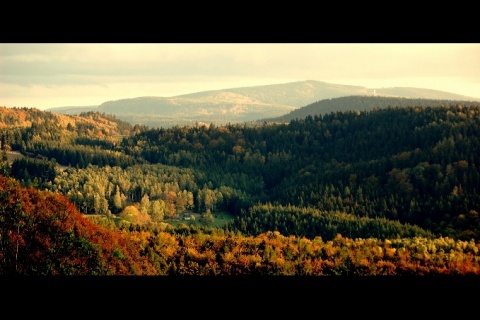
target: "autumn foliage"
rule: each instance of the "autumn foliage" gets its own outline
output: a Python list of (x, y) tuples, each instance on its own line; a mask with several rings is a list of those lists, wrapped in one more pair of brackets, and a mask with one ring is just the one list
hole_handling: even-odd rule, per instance
[(312, 240), (291, 236), (283, 236), (277, 231), (269, 231), (255, 237), (245, 237), (240, 235), (196, 233), (174, 237), (162, 232), (152, 239), (153, 243), (148, 249), (150, 256), (155, 258), (158, 266), (169, 266), (162, 273), (174, 275), (250, 275), (273, 276), (392, 276), (411, 275), (415, 276), (438, 275), (480, 275), (480, 258), (478, 246), (472, 241), (468, 242), (443, 238), (434, 239), (418, 238), (410, 238), (383, 240), (373, 238), (365, 239), (351, 239), (343, 237), (339, 234), (334, 240), (324, 241), (319, 237)]
[(155, 274), (155, 270), (145, 257), (140, 256), (135, 240), (130, 239), (130, 235), (111, 230), (95, 224), (79, 213), (77, 208), (62, 195), (37, 190), (33, 188), (23, 188), (17, 181), (0, 175), (0, 274), (45, 275), (132, 275)]
[(200, 229), (183, 225), (178, 227), (161, 230), (109, 228), (93, 222), (80, 213), (77, 208), (62, 195), (21, 186), (16, 180), (0, 175), (0, 274), (7, 275), (212, 275), (291, 275), (314, 276), (341, 275), (357, 276), (440, 275), (480, 275), (480, 260), (479, 245), (472, 241), (464, 241), (441, 237), (432, 239), (421, 237), (386, 239), (351, 239), (338, 234), (334, 239), (325, 241), (320, 237), (309, 239), (291, 235), (286, 237), (277, 231), (269, 231), (254, 237), (212, 228)]

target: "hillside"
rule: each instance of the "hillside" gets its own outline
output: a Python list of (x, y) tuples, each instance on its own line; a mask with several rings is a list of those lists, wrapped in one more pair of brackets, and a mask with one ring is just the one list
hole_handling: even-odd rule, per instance
[[(239, 214), (255, 204), (268, 202), (284, 205), (311, 206), (326, 211), (339, 211), (361, 217), (396, 220), (418, 226), (430, 232), (456, 237), (480, 239), (480, 226), (466, 224), (465, 221), (476, 221), (479, 182), (476, 156), (478, 152), (478, 105), (450, 103), (445, 105), (437, 100), (438, 106), (429, 106), (376, 108), (370, 111), (339, 111), (323, 115), (309, 116), (283, 124), (272, 124), (180, 127), (167, 129), (151, 129), (139, 127), (130, 135), (114, 141), (84, 136), (84, 130), (66, 140), (67, 131), (55, 131), (56, 126), (33, 126), (15, 134), (8, 130), (1, 137), (11, 149), (51, 159), (68, 168), (60, 174), (53, 172), (51, 164), (28, 161), (15, 161), (11, 173), (27, 185), (36, 185), (71, 194), (71, 200), (78, 204), (85, 213), (127, 215), (132, 220), (159, 222), (163, 219), (178, 217), (192, 211), (199, 214), (211, 212), (204, 217), (206, 222), (216, 211), (225, 211), (241, 217), (231, 228), (255, 234), (274, 225), (285, 233), (297, 233), (288, 223), (264, 219), (260, 222)], [(422, 230), (402, 230), (403, 226), (384, 227), (385, 221), (357, 221), (355, 230), (345, 218), (333, 216), (328, 219), (337, 221), (330, 227), (300, 231), (305, 235), (313, 236), (321, 231), (322, 237), (333, 237), (341, 224), (344, 232), (363, 236), (365, 224), (375, 224), (379, 236), (388, 230), (392, 234), (422, 234)], [(143, 215), (139, 216), (138, 207), (143, 200)], [(156, 213), (151, 217), (144, 214), (149, 210)], [(315, 223), (325, 223), (312, 216)], [(393, 98), (380, 98), (386, 101)]]
[(320, 237), (313, 240), (293, 236), (287, 237), (276, 231), (263, 233), (255, 237), (232, 233), (224, 234), (210, 230), (197, 230), (191, 235), (185, 227), (174, 230), (122, 230), (101, 225), (80, 214), (77, 208), (62, 195), (22, 187), (15, 180), (0, 175), (0, 233), (4, 235), (0, 239), (0, 275), (7, 276), (140, 276), (144, 275), (199, 276), (278, 276), (282, 275), (299, 276), (341, 276), (464, 275), (480, 275), (479, 248), (475, 243), (444, 238), (433, 239), (421, 238), (400, 238), (388, 240), (370, 239), (353, 239), (337, 235), (333, 241), (323, 241)]
[[(106, 113), (88, 112), (77, 115), (65, 115), (47, 111), (43, 111), (33, 108), (12, 108), (0, 107), (0, 149), (6, 152), (6, 157), (12, 164), (15, 159), (30, 166), (34, 172), (38, 166), (32, 162), (36, 159), (51, 159), (62, 168), (71, 165), (85, 165), (92, 162), (93, 157), (100, 157), (101, 163), (120, 164), (126, 162), (132, 163), (125, 154), (113, 151), (114, 146), (124, 137), (133, 134), (135, 128), (129, 123)], [(32, 159), (23, 159), (23, 155)]]
[(380, 108), (397, 107), (404, 107), (421, 106), (423, 107), (456, 105), (480, 105), (480, 101), (453, 100), (439, 99), (413, 98), (375, 96), (348, 96), (322, 100), (297, 109), (278, 117), (268, 118), (258, 120), (257, 123), (268, 122), (288, 122), (292, 120), (307, 118), (307, 116), (324, 115), (334, 112), (353, 111), (369, 111)]
[[(0, 235), (0, 274), (137, 274), (192, 275), (385, 275), (480, 274), (480, 217), (479, 213), (480, 165), (480, 107), (477, 103), (434, 100), (428, 106), (426, 100), (414, 100), (414, 106), (391, 106), (366, 110), (337, 111), (279, 123), (212, 125), (165, 128), (133, 127), (111, 115), (89, 112), (74, 117), (24, 108), (4, 109), (0, 131)], [(11, 159), (9, 151), (18, 151), (27, 156)], [(58, 171), (58, 163), (67, 168)], [(82, 266), (77, 269), (72, 267), (76, 262)]]
[(101, 275), (110, 275), (155, 274), (155, 270), (150, 263), (135, 250), (135, 243), (129, 237), (94, 223), (80, 214), (77, 208), (62, 195), (41, 191), (31, 188), (24, 188), (16, 181), (0, 174), (0, 232), (2, 236), (0, 240), (0, 275)]
[[(335, 84), (319, 81), (308, 80), (289, 83), (237, 88), (200, 92), (170, 97), (141, 97), (104, 102), (98, 107), (97, 111), (115, 115), (120, 119), (135, 124), (139, 123), (151, 127), (162, 127), (166, 128), (181, 125), (209, 124), (213, 123), (217, 125), (253, 121), (265, 118), (279, 117), (302, 107), (321, 100), (349, 96), (380, 95), (394, 97), (454, 100), (475, 100), (475, 99), (447, 92), (418, 88), (387, 88), (371, 89), (359, 86)], [(70, 113), (82, 110), (80, 107), (55, 108), (47, 110), (60, 113)], [(92, 110), (90, 106), (85, 108), (84, 110)]]
[(84, 112), (79, 114), (69, 115), (48, 111), (42, 111), (35, 108), (9, 108), (0, 106), (0, 129), (25, 128), (48, 126), (52, 125), (62, 130), (71, 131), (82, 130), (88, 133), (89, 128), (92, 136), (97, 138), (103, 135), (121, 135), (128, 134), (132, 128), (132, 125), (113, 116), (104, 113), (100, 114), (97, 112)]

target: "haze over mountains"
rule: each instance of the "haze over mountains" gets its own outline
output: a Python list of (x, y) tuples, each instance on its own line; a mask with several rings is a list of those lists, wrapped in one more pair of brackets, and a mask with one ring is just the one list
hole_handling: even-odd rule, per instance
[[(301, 108), (323, 100), (351, 96), (375, 96), (417, 99), (424, 99), (470, 101), (480, 101), (480, 99), (442, 91), (421, 88), (407, 87), (379, 88), (369, 88), (358, 86), (335, 84), (319, 81), (308, 80), (289, 83), (237, 88), (200, 92), (170, 97), (139, 97), (105, 102), (98, 106), (49, 108), (47, 111), (65, 114), (77, 114), (83, 111), (96, 111), (114, 115), (120, 119), (135, 124), (139, 123), (151, 127), (162, 127), (166, 128), (181, 125), (208, 124), (213, 123), (217, 125), (255, 121), (263, 119), (275, 119), (292, 113)], [(327, 107), (325, 111), (333, 111)], [(344, 105), (344, 109), (350, 106)]]

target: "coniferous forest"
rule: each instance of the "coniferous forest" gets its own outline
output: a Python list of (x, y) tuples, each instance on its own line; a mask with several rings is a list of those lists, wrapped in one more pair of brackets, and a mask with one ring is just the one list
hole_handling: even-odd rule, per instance
[(314, 114), (285, 123), (249, 123), (222, 125), (177, 126), (170, 128), (152, 128), (139, 124), (133, 125), (105, 113), (87, 112), (72, 116), (24, 108), (2, 108), (0, 114), (0, 274), (45, 275), (364, 275), (480, 275), (480, 104), (442, 103), (437, 104), (388, 107)]

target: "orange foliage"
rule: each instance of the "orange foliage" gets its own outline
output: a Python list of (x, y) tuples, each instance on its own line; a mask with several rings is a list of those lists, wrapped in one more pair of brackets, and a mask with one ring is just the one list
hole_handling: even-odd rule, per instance
[(31, 188), (23, 188), (13, 179), (0, 176), (0, 218), (2, 235), (9, 235), (0, 239), (3, 250), (0, 254), (0, 274), (63, 275), (119, 275), (142, 274), (156, 274), (156, 270), (145, 257), (140, 256), (137, 243), (119, 232), (95, 224), (81, 215), (76, 207), (64, 196)]
[[(147, 231), (112, 230), (92, 222), (79, 213), (78, 209), (62, 195), (22, 187), (14, 180), (0, 175), (0, 246), (0, 274), (65, 275), (157, 275), (161, 274), (200, 275), (249, 275), (253, 274), (272, 275), (412, 275), (451, 274), (459, 275), (480, 274), (480, 264), (476, 248), (469, 244), (451, 242), (444, 240), (433, 244), (425, 239), (381, 241), (374, 239), (363, 239), (353, 240), (339, 235), (333, 240), (324, 243), (321, 239), (299, 239), (293, 236), (285, 237), (277, 231), (265, 233), (255, 237), (209, 234), (198, 232), (191, 234), (178, 235), (164, 231), (153, 234)], [(435, 250), (425, 249), (434, 246)]]

